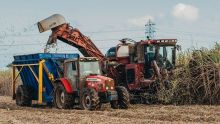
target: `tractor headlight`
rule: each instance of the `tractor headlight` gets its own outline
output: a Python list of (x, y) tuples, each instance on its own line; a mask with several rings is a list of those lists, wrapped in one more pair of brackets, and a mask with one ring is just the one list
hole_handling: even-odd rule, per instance
[(106, 87), (105, 86), (106, 90), (114, 90), (114, 80), (113, 79), (109, 79), (105, 81), (105, 85)]
[(106, 90), (110, 89), (108, 88), (110, 87), (106, 87)]

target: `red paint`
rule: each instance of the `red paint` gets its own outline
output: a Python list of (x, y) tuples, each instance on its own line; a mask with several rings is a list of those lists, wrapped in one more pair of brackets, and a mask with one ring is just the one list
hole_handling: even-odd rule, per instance
[(98, 49), (89, 37), (86, 36), (81, 33), (78, 29), (74, 28), (68, 24), (66, 22), (65, 24), (58, 26), (52, 30), (51, 38), (52, 36), (55, 40), (57, 38), (62, 41), (70, 45), (79, 49), (84, 52), (81, 53), (85, 56), (96, 57), (100, 60), (102, 66), (103, 64), (104, 66), (104, 62), (105, 58), (101, 51)]
[(71, 86), (68, 80), (64, 78), (61, 78), (59, 79), (60, 81), (63, 85), (66, 90), (67, 93), (73, 93), (72, 87)]
[[(106, 92), (107, 91), (106, 88), (105, 84), (106, 86), (106, 80), (111, 80), (113, 79), (104, 76), (98, 75), (89, 75), (91, 76), (87, 76), (87, 78), (95, 78), (101, 80), (95, 83), (91, 83), (93, 82), (91, 81), (87, 81), (86, 84), (87, 82), (87, 87), (90, 88), (92, 88), (99, 92)], [(104, 86), (100, 89), (99, 86), (100, 85)], [(93, 84), (93, 86), (91, 85)]]
[(128, 85), (129, 90), (136, 90), (141, 88), (139, 87), (145, 87), (149, 86), (152, 82), (149, 78), (149, 80), (145, 80), (143, 76), (144, 72), (144, 65), (140, 63), (136, 64), (127, 64), (125, 68), (126, 70), (130, 69), (134, 69), (135, 73), (135, 78), (134, 82), (133, 82), (129, 84)]
[(116, 59), (118, 63), (125, 64), (129, 64), (130, 60), (129, 56), (127, 57), (117, 57)]

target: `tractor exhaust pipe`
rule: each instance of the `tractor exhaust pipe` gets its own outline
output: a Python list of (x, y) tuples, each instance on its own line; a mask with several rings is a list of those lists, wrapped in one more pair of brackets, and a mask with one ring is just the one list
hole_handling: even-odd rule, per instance
[(37, 23), (40, 34), (41, 33), (56, 27), (66, 23), (66, 21), (64, 17), (62, 15), (58, 14), (55, 14)]

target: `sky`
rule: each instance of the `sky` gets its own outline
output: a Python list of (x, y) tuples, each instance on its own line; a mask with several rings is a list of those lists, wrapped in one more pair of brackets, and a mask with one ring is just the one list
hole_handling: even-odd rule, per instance
[[(216, 42), (220, 43), (220, 15), (217, 13), (220, 12), (220, 0), (214, 0), (209, 1), (205, 0), (89, 0), (34, 0), (0, 0), (0, 53), (0, 69), (5, 69), (5, 67), (13, 61), (13, 56), (16, 55), (36, 53), (42, 53), (45, 47), (45, 45), (51, 32), (49, 31), (40, 34), (36, 25), (37, 22), (54, 14), (62, 14), (66, 19), (74, 28), (77, 28), (85, 35), (89, 37), (104, 54), (109, 48), (118, 44), (120, 39), (125, 38), (130, 38), (139, 41), (145, 39), (145, 28), (144, 26), (150, 18), (155, 24), (155, 38), (174, 38), (178, 39), (178, 44), (182, 46), (182, 50), (186, 50), (190, 48), (198, 49), (202, 47), (211, 48)], [(78, 50), (60, 41), (56, 48), (51, 49), (51, 52), (66, 53), (79, 53)]]

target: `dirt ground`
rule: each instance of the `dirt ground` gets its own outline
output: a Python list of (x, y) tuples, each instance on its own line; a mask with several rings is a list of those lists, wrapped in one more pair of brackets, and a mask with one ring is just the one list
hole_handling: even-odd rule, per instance
[(125, 124), (134, 123), (138, 124), (140, 123), (144, 124), (149, 123), (191, 123), (220, 123), (220, 106), (209, 106), (201, 105), (185, 106), (163, 105), (131, 105), (128, 110), (116, 110), (112, 109), (107, 105), (103, 106), (100, 111), (93, 111), (70, 109), (72, 110), (61, 110), (53, 108), (45, 107), (20, 107), (16, 106), (15, 102), (10, 98), (12, 97), (0, 96), (0, 123), (5, 124), (13, 124), (28, 123), (26, 124), (35, 123), (63, 123), (61, 124), (70, 123), (79, 123), (83, 124), (92, 123), (96, 124), (99, 123), (110, 123), (119, 124), (127, 123)]

